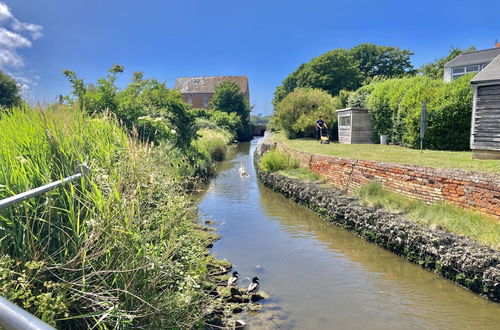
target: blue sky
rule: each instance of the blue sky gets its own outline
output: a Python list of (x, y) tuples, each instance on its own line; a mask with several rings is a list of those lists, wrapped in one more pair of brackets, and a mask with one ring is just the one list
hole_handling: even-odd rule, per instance
[(31, 101), (52, 102), (58, 94), (70, 94), (70, 86), (62, 73), (64, 69), (70, 69), (89, 82), (105, 75), (106, 70), (116, 62), (126, 68), (119, 81), (120, 86), (126, 84), (133, 71), (143, 71), (146, 77), (153, 77), (165, 82), (171, 88), (177, 76), (226, 75), (247, 75), (250, 81), (251, 103), (255, 105), (254, 113), (271, 114), (274, 88), (299, 65), (329, 50), (341, 47), (348, 48), (363, 43), (396, 46), (413, 51), (412, 62), (416, 67), (447, 54), (451, 46), (463, 48), (474, 45), (479, 49), (492, 48), (496, 39), (500, 39), (500, 1), (355, 1), (314, 0), (304, 1), (261, 0), (251, 1), (224, 0), (168, 1), (146, 0), (140, 1), (114, 0), (0, 0), (7, 8), (0, 7), (0, 69), (13, 74), (29, 87), (26, 94)]

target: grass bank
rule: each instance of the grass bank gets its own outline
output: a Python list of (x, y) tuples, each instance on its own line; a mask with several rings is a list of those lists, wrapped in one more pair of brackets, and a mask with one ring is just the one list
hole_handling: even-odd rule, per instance
[(446, 231), (465, 236), (485, 245), (492, 247), (496, 249), (500, 249), (500, 223), (496, 220), (488, 216), (465, 210), (459, 208), (445, 203), (438, 203), (429, 205), (421, 201), (408, 198), (384, 189), (380, 183), (373, 182), (360, 189), (357, 194), (365, 205), (385, 209), (392, 212), (403, 213), (410, 219), (422, 225), (430, 227), (441, 228)]
[(291, 149), (317, 154), (333, 156), (344, 158), (378, 161), (415, 165), (428, 167), (454, 169), (458, 169), (481, 172), (500, 174), (500, 161), (496, 160), (482, 160), (472, 159), (472, 152), (466, 152), (424, 150), (423, 154), (419, 150), (396, 146), (373, 144), (351, 144), (353, 145), (335, 143), (327, 144), (319, 144), (316, 140), (310, 139), (288, 139), (281, 133), (277, 133), (272, 136), (272, 140), (284, 143)]
[(164, 143), (156, 147), (138, 142), (136, 138), (128, 136), (112, 118), (92, 118), (75, 109), (60, 107), (51, 109), (16, 109), (0, 114), (0, 198), (4, 198), (73, 174), (76, 166), (86, 160), (92, 169), (88, 178), (0, 211), (0, 294), (58, 328), (188, 328), (201, 326), (208, 308), (213, 301), (204, 290), (212, 285), (208, 279), (212, 260), (206, 253), (207, 236), (200, 234), (192, 219), (193, 206), (185, 192), (186, 183), (195, 180), (194, 173), (207, 172), (202, 168), (207, 162), (196, 158), (196, 152), (181, 150)]

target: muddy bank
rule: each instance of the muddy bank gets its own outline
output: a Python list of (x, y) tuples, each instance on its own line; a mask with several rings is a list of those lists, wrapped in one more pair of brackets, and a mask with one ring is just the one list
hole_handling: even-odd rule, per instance
[[(408, 220), (403, 216), (363, 206), (357, 198), (347, 195), (338, 189), (330, 186), (308, 183), (293, 179), (274, 173), (257, 171), (258, 177), (264, 185), (320, 214), (328, 221), (354, 232), (358, 235), (391, 251), (464, 287), (493, 301), (500, 302), (500, 252), (478, 244), (464, 237), (438, 230), (426, 228)], [(263, 142), (256, 150), (255, 160), (272, 146)]]

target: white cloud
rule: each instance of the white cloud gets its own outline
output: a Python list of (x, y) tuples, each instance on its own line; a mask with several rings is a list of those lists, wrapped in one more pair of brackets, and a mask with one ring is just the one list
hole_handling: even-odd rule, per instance
[[(32, 47), (32, 41), (43, 37), (43, 27), (40, 25), (23, 22), (17, 19), (12, 13), (10, 9), (5, 3), (0, 1), (0, 69), (5, 71), (11, 68), (19, 68), (24, 66), (24, 61), (22, 57), (18, 52), (19, 49)], [(28, 89), (30, 85), (34, 83), (33, 81), (25, 77), (15, 75), (17, 80), (24, 89)]]

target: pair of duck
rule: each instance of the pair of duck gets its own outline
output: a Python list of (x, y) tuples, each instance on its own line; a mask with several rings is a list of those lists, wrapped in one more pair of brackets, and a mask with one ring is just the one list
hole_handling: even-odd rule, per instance
[[(260, 282), (259, 284), (260, 279), (257, 277), (253, 277), (253, 278), (247, 289), (248, 293), (249, 294), (253, 294), (257, 293), (260, 287)], [(232, 275), (228, 280), (228, 286), (231, 287), (235, 287), (237, 284), (239, 279), (238, 275), (239, 275), (237, 271), (233, 271)]]

